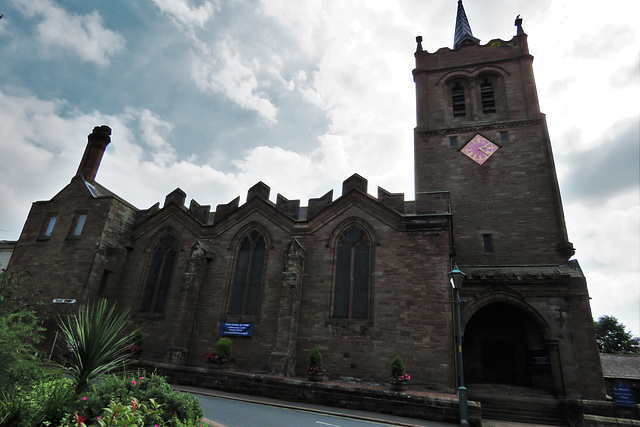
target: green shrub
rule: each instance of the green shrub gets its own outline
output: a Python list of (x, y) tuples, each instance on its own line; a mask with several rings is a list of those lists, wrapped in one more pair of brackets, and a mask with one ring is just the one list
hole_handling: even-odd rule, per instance
[(406, 373), (405, 367), (403, 362), (400, 356), (398, 354), (393, 360), (391, 364), (391, 378), (393, 379), (397, 379), (404, 376)]
[(144, 335), (141, 329), (137, 329), (132, 332), (131, 336), (132, 342), (128, 347), (128, 349), (134, 357), (139, 357), (143, 350)]
[(127, 313), (117, 313), (115, 306), (109, 307), (105, 299), (92, 306), (82, 307), (77, 314), (65, 319), (60, 318), (60, 327), (68, 347), (73, 349), (69, 361), (69, 372), (76, 384), (76, 390), (79, 394), (92, 382), (98, 380), (110, 372), (120, 368), (132, 356), (129, 346), (132, 341), (132, 334), (124, 332), (128, 318)]
[(12, 394), (16, 385), (27, 383), (31, 381), (36, 381), (41, 374), (41, 367), (36, 347), (41, 340), (41, 334), (44, 330), (32, 306), (28, 303), (29, 299), (27, 291), (19, 285), (20, 283), (3, 270), (0, 275), (0, 392)]
[(215, 353), (219, 356), (223, 358), (230, 359), (231, 355), (231, 348), (232, 344), (231, 339), (224, 337), (218, 340), (215, 347)]
[(309, 362), (307, 367), (307, 371), (311, 373), (318, 373), (322, 372), (323, 361), (322, 360), (322, 356), (317, 345), (311, 349), (309, 356)]
[(230, 339), (225, 337), (219, 339), (215, 346), (214, 351), (207, 355), (207, 359), (209, 363), (223, 364), (228, 362), (231, 356), (231, 347), (232, 343)]
[(148, 377), (143, 374), (129, 375), (119, 378), (114, 375), (106, 377), (100, 384), (90, 387), (78, 398), (74, 404), (67, 408), (67, 414), (78, 414), (88, 421), (95, 422), (98, 416), (105, 416), (104, 409), (113, 405), (121, 407), (131, 406), (132, 399), (136, 399), (139, 403), (150, 407), (152, 399), (159, 407), (157, 415), (164, 421), (159, 425), (168, 426), (180, 426), (180, 421), (189, 420), (196, 420), (203, 417), (203, 412), (199, 402), (196, 397), (173, 390), (163, 377), (155, 374)]
[(72, 381), (67, 379), (55, 378), (45, 375), (43, 380), (33, 383), (27, 386), (18, 386), (10, 393), (3, 393), (0, 399), (0, 426), (39, 426), (47, 422), (57, 425), (66, 413), (66, 408), (76, 397)]

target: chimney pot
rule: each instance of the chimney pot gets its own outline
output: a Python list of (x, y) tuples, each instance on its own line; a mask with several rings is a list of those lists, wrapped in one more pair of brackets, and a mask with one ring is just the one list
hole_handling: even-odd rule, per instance
[(99, 167), (107, 145), (110, 143), (111, 128), (105, 125), (94, 127), (92, 133), (88, 135), (88, 142), (76, 175), (82, 175), (86, 181), (94, 182)]

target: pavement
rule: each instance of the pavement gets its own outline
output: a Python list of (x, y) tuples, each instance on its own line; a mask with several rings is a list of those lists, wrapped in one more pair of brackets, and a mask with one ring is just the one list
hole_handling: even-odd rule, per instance
[[(325, 406), (290, 402), (274, 399), (255, 396), (249, 396), (189, 386), (178, 386), (174, 385), (173, 388), (180, 391), (220, 398), (237, 400), (246, 402), (273, 406), (283, 408), (334, 415), (387, 424), (392, 426), (413, 427), (421, 427), (426, 425), (435, 427), (444, 426), (451, 426), (455, 424), (444, 423), (425, 420), (417, 420), (406, 418), (396, 417), (362, 411), (355, 411), (339, 408), (327, 407)], [(497, 420), (482, 420), (483, 427), (548, 427), (547, 425), (505, 421)], [(205, 419), (206, 426), (215, 427), (226, 427), (226, 426), (207, 419)]]

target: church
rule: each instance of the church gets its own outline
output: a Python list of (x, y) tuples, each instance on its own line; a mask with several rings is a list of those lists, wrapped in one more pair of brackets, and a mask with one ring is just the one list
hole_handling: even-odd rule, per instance
[[(464, 378), (470, 393), (512, 386), (557, 399), (604, 399), (604, 382), (595, 340), (587, 285), (568, 237), (545, 116), (540, 110), (526, 34), (518, 17), (512, 40), (494, 39), (483, 45), (473, 34), (460, 0), (453, 48), (444, 47), (431, 53), (423, 49), (419, 36), (415, 52), (416, 126), (414, 130), (415, 196), (409, 197), (380, 188), (372, 196), (365, 177), (355, 174), (344, 179), (341, 194), (330, 192), (304, 202), (276, 194), (274, 203), (270, 187), (261, 181), (248, 189), (244, 205), (237, 198), (214, 208), (186, 198), (180, 187), (170, 191), (163, 202), (142, 210), (115, 194), (96, 180), (102, 158), (112, 140), (109, 126), (94, 127), (74, 178), (50, 200), (34, 202), (8, 267), (54, 313), (66, 314), (80, 305), (104, 298), (131, 313), (132, 324), (144, 333), (142, 359), (180, 366), (207, 367), (207, 356), (221, 336), (231, 337), (233, 349), (231, 369), (290, 377), (304, 375), (311, 347), (319, 346), (329, 378), (387, 382), (391, 360), (400, 354), (410, 374), (412, 388), (453, 393), (458, 385), (457, 338), (462, 338)], [(460, 292), (462, 337), (458, 337), (453, 291), (447, 274), (455, 268), (467, 275)]]

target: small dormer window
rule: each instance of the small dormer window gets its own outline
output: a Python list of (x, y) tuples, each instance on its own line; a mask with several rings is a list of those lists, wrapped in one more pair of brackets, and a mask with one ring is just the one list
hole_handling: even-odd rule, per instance
[(483, 80), (485, 81), (480, 85), (481, 94), (482, 110), (484, 114), (493, 113), (497, 112), (496, 111), (495, 97), (494, 95), (493, 84), (487, 80)]
[(452, 89), (452, 99), (453, 117), (462, 117), (466, 116), (466, 107), (464, 89), (460, 84), (456, 84)]

